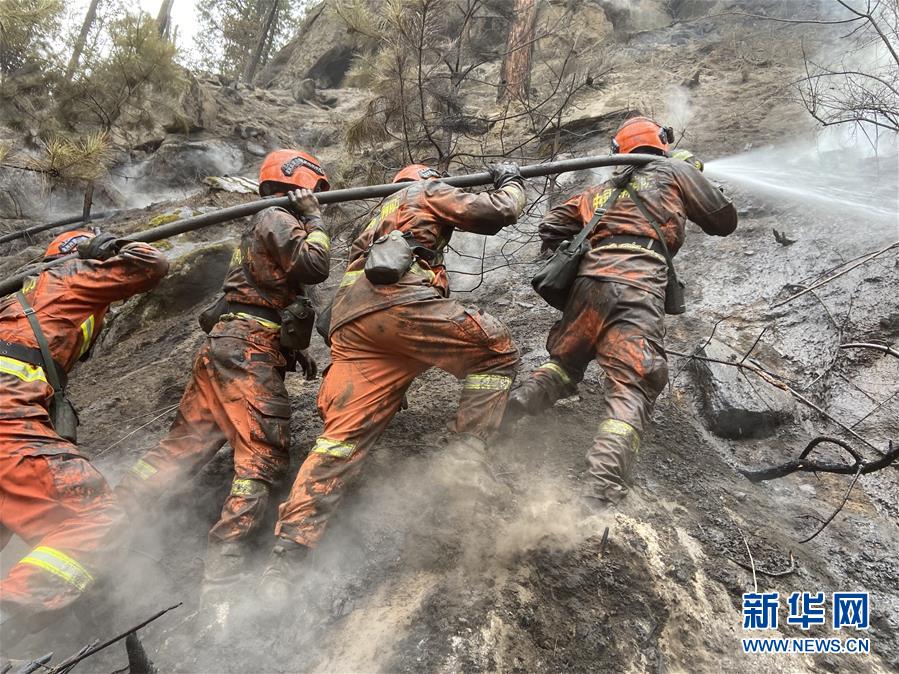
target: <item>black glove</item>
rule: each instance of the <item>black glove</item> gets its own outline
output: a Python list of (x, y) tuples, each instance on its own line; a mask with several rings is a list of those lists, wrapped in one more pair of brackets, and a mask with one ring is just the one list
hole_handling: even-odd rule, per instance
[(296, 361), (300, 366), (304, 375), (304, 379), (308, 380), (312, 380), (316, 378), (318, 371), (317, 363), (313, 357), (309, 354), (307, 350), (301, 350), (296, 352)]
[(523, 180), (520, 174), (520, 170), (517, 164), (509, 162), (495, 164), (488, 164), (487, 168), (493, 180), (495, 189), (499, 189), (511, 183), (516, 183), (523, 188)]
[(108, 233), (99, 233), (94, 237), (86, 241), (81, 242), (77, 248), (79, 257), (83, 259), (94, 259), (102, 261), (106, 260), (117, 254), (124, 241), (119, 240), (115, 235)]
[(321, 216), (320, 208), (313, 191), (303, 188), (297, 190), (289, 191), (287, 195), (291, 210), (298, 216), (302, 218), (305, 217)]

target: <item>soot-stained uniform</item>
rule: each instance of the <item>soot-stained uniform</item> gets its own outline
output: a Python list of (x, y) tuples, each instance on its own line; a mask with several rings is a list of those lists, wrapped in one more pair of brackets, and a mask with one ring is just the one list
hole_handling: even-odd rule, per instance
[[(538, 408), (550, 405), (560, 397), (574, 391), (590, 361), (595, 358), (607, 376), (599, 433), (587, 456), (590, 467), (592, 495), (611, 502), (626, 494), (628, 475), (656, 399), (667, 382), (667, 363), (664, 348), (664, 303), (667, 278), (665, 257), (657, 251), (619, 239), (610, 243), (610, 237), (641, 237), (658, 240), (653, 228), (625, 189), (588, 238), (591, 249), (584, 257), (561, 319), (552, 327), (546, 344), (551, 359), (532, 373), (518, 394)], [(700, 226), (709, 235), (726, 236), (735, 230), (738, 218), (733, 204), (693, 166), (681, 160), (661, 158), (634, 172), (628, 187), (637, 191), (661, 230), (672, 256), (683, 246), (687, 218)], [(590, 222), (597, 207), (607, 202), (616, 189), (612, 179), (590, 188), (550, 210), (538, 228), (545, 250), (554, 251), (561, 242), (573, 238)]]
[[(184, 392), (175, 422), (162, 442), (136, 462), (117, 489), (127, 504), (145, 503), (165, 492), (175, 483), (189, 478), (208, 462), (227, 441), (233, 447), (235, 476), (220, 518), (210, 532), (210, 542), (241, 541), (262, 523), (272, 485), (282, 478), (289, 465), (290, 405), (283, 379), (284, 358), (279, 345), (280, 325), (245, 310), (228, 313), (215, 325), (196, 356), (192, 376)], [(322, 283), (329, 274), (330, 240), (318, 216), (303, 218), (302, 222), (283, 208), (268, 208), (255, 215), (233, 260), (223, 286), (227, 302), (278, 311), (290, 305), (306, 284)]]
[[(436, 366), (461, 379), (463, 388), (454, 429), (487, 440), (499, 426), (518, 363), (518, 353), (505, 326), (487, 313), (449, 298), (448, 280), (441, 254), (456, 229), (490, 236), (516, 221), (524, 205), (524, 193), (517, 184), (474, 195), (435, 180), (416, 182), (382, 202), (374, 219), (352, 245), (349, 264), (333, 304), (330, 328), (332, 362), (319, 393), (318, 408), (326, 426), (300, 470), (288, 500), (280, 506), (277, 535), (312, 548), (319, 540), (349, 481), (360, 470), (363, 460), (400, 406), (406, 390), (416, 376)], [(396, 229), (411, 234), (416, 244), (439, 252), (431, 262), (417, 260), (397, 284), (373, 285), (364, 274), (365, 252), (374, 240)]]
[[(34, 548), (11, 569), (0, 585), (0, 602), (29, 612), (62, 609), (78, 598), (113, 561), (126, 518), (105, 479), (73, 443), (56, 434), (48, 413), (53, 391), (43, 366), (0, 354), (0, 549), (16, 534)], [(58, 368), (65, 374), (88, 352), (99, 334), (110, 304), (154, 288), (169, 270), (164, 254), (145, 243), (130, 243), (108, 260), (74, 259), (63, 262), (26, 281), (23, 291), (36, 316)], [(0, 299), (0, 341), (37, 350), (38, 344), (21, 304), (12, 295)]]

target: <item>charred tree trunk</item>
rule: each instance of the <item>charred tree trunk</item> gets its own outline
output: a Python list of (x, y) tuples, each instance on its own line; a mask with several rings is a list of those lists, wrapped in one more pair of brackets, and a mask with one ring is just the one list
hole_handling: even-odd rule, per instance
[(506, 52), (502, 62), (501, 83), (498, 95), (498, 102), (513, 99), (527, 100), (530, 85), (531, 65), (537, 13), (536, 0), (514, 0), (513, 18), (506, 47)]
[(95, 186), (92, 180), (86, 187), (83, 200), (83, 207), (82, 216), (85, 221), (89, 220), (91, 212), (93, 200), (94, 188)]
[(83, 23), (80, 32), (73, 48), (73, 50), (66, 72), (66, 80), (71, 81), (78, 66), (89, 33), (96, 16), (99, 0), (91, 0)]
[(174, 0), (163, 0), (159, 10), (157, 18), (158, 33), (160, 37), (165, 37), (169, 36), (171, 27), (171, 12)]
[(260, 30), (259, 36), (257, 42), (250, 59), (245, 69), (243, 76), (244, 81), (248, 84), (252, 84), (262, 60), (263, 55), (268, 52), (267, 47), (274, 38), (274, 31), (280, 4), (280, 0), (271, 0), (271, 4)]

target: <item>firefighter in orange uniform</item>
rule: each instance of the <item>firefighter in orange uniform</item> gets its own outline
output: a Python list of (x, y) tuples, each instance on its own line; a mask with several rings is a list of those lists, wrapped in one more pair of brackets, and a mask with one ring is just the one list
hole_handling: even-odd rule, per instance
[[(554, 251), (564, 241), (571, 239), (590, 222), (598, 206), (608, 210), (588, 238), (591, 249), (584, 257), (561, 318), (551, 329), (547, 342), (550, 360), (532, 372), (527, 380), (510, 395), (508, 418), (512, 419), (524, 414), (535, 415), (552, 406), (560, 397), (572, 395), (594, 357), (606, 375), (604, 407), (594, 444), (587, 454), (589, 473), (585, 496), (594, 506), (617, 502), (627, 494), (630, 474), (656, 399), (667, 383), (667, 362), (663, 344), (667, 265), (659, 237), (633, 197), (634, 190), (664, 236), (669, 253), (673, 256), (684, 242), (686, 219), (692, 220), (709, 235), (725, 236), (735, 231), (738, 216), (733, 205), (701, 172), (703, 163), (682, 150), (668, 157), (674, 132), (643, 116), (625, 120), (613, 139), (613, 153), (656, 153), (660, 158), (633, 172), (627, 183), (627, 168), (618, 169), (611, 180), (592, 187), (549, 211), (538, 229), (545, 251)], [(615, 203), (609, 203), (619, 178), (627, 184)]]
[(93, 231), (77, 230), (57, 236), (46, 251), (46, 262), (77, 252), (79, 256), (54, 266), (27, 280), (22, 291), (0, 299), (0, 549), (16, 534), (34, 548), (11, 569), (0, 585), (0, 628), (5, 646), (11, 646), (22, 634), (42, 628), (58, 610), (67, 607), (92, 586), (99, 575), (110, 566), (120, 541), (126, 517), (104, 478), (74, 444), (75, 416), (69, 414), (65, 429), (55, 413), (56, 427), (51, 422), (51, 409), (69, 408), (63, 400), (67, 374), (78, 360), (87, 355), (101, 329), (110, 304), (154, 288), (169, 270), (164, 255), (146, 243), (123, 243), (110, 234), (96, 235)]
[[(330, 239), (313, 192), (329, 189), (328, 179), (316, 158), (297, 150), (278, 150), (265, 157), (260, 172), (260, 196), (289, 195), (293, 212), (274, 206), (255, 214), (235, 254), (223, 285), (224, 305), (200, 350), (173, 425), (161, 443), (138, 460), (116, 489), (126, 507), (135, 509), (151, 503), (177, 483), (183, 483), (208, 463), (226, 442), (233, 448), (235, 475), (219, 519), (209, 533), (203, 603), (211, 609), (230, 604), (228, 588), (240, 582), (249, 550), (248, 537), (263, 522), (272, 486), (283, 478), (289, 464), (290, 406), (283, 375), (288, 365), (279, 340), (283, 310), (305, 293), (304, 285), (320, 283), (328, 277), (330, 262)], [(314, 363), (305, 353), (285, 355), (299, 359), (307, 376), (314, 377)]]
[[(357, 473), (375, 442), (402, 404), (404, 394), (415, 377), (436, 366), (462, 379), (462, 392), (454, 429), (459, 434), (447, 452), (473, 464), (483, 462), (487, 442), (498, 428), (518, 363), (518, 352), (506, 327), (487, 313), (449, 298), (448, 280), (441, 253), (456, 229), (490, 236), (515, 223), (525, 204), (524, 186), (517, 167), (511, 163), (490, 167), (496, 189), (475, 195), (443, 183), (438, 173), (424, 165), (410, 165), (398, 173), (393, 182), (410, 182), (409, 186), (382, 201), (376, 216), (352, 245), (348, 267), (332, 306), (330, 329), (332, 363), (319, 392), (318, 404), (325, 426), (298, 474), (288, 500), (280, 506), (276, 533), (278, 538), (261, 585), (267, 598), (276, 601), (292, 583), (307, 551), (317, 544), (349, 481)], [(413, 250), (392, 283), (373, 283), (364, 268), (372, 248), (391, 243), (386, 237), (392, 233)]]

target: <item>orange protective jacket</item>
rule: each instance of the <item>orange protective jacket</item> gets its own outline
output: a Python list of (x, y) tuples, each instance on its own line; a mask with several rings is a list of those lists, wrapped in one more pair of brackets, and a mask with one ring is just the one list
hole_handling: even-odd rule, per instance
[[(680, 159), (660, 158), (633, 173), (630, 188), (636, 188), (646, 207), (664, 233), (669, 252), (674, 256), (684, 242), (686, 219), (694, 222), (710, 235), (725, 236), (733, 232), (737, 225), (737, 212), (731, 201), (693, 166)], [(663, 255), (624, 243), (605, 245), (602, 241), (614, 235), (627, 235), (658, 239), (654, 230), (625, 190), (615, 204), (605, 204), (608, 210), (589, 238), (592, 249), (582, 260), (579, 275), (625, 283), (664, 297), (667, 283), (666, 264)], [(607, 201), (616, 188), (610, 180), (594, 186), (550, 210), (538, 228), (544, 250), (555, 250), (561, 242), (572, 238), (592, 219), (595, 209)]]
[[(105, 261), (74, 259), (50, 268), (25, 283), (23, 292), (36, 313), (53, 358), (69, 372), (79, 358), (86, 354), (100, 333), (109, 305), (155, 287), (168, 271), (168, 262), (161, 252), (146, 243), (131, 243), (123, 247), (120, 253)], [(3, 385), (0, 389), (0, 425), (16, 419), (22, 426), (14, 433), (0, 431), (0, 452), (33, 455), (53, 453), (60, 439), (50, 425), (46, 410), (53, 392), (41, 368), (33, 366), (23, 368), (20, 361), (0, 356), (0, 374), (13, 375), (2, 379)], [(0, 299), (0, 339), (37, 349), (33, 331), (15, 294)]]
[[(383, 201), (374, 217), (353, 244), (350, 253), (348, 267), (332, 305), (330, 332), (358, 317), (389, 307), (449, 295), (449, 285), (442, 252), (449, 242), (455, 229), (486, 235), (496, 234), (504, 227), (515, 223), (524, 203), (525, 197), (520, 187), (514, 183), (498, 190), (472, 194), (438, 180), (417, 181)], [(376, 239), (395, 230), (411, 233), (416, 244), (435, 251), (438, 255), (429, 263), (420, 259), (398, 283), (389, 285), (373, 285), (364, 276), (365, 252)]]

